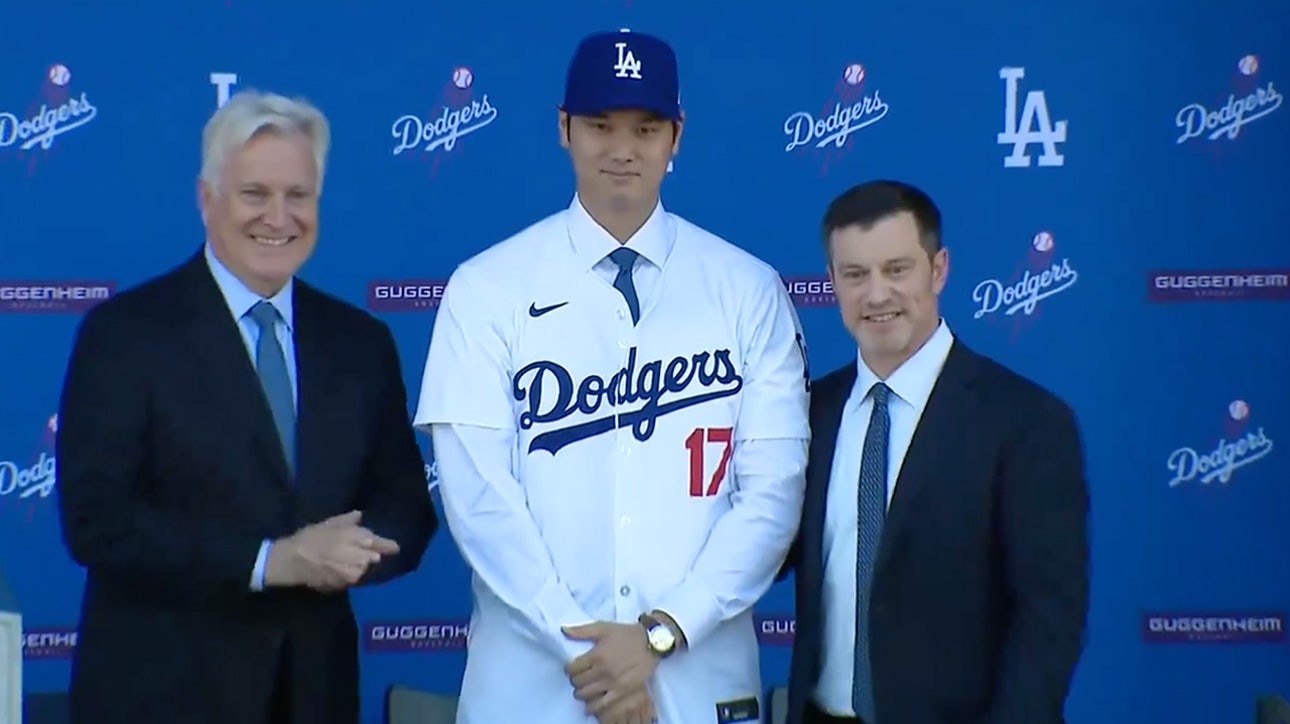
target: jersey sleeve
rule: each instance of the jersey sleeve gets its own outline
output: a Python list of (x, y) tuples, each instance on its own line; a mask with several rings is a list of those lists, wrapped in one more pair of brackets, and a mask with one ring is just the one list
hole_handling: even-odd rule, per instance
[[(414, 425), (431, 437), (439, 471), (439, 486), (448, 528), (466, 564), (492, 594), (520, 617), (534, 636), (556, 657), (565, 663), (588, 650), (589, 644), (567, 638), (561, 628), (591, 621), (558, 574), (552, 558), (528, 510), (523, 489), (512, 467), (518, 430), (510, 403), (510, 363), (503, 318), (487, 311), (496, 291), (475, 283), (459, 270), (449, 282), (436, 317)], [(481, 303), (478, 312), (468, 306), (475, 302)]]
[(738, 320), (738, 337), (741, 341), (745, 388), (734, 434), (736, 441), (767, 439), (809, 439), (809, 368), (806, 343), (800, 320), (785, 287), (777, 275), (771, 275), (742, 306)]
[(743, 397), (735, 428), (731, 473), (734, 486), (730, 510), (719, 518), (683, 581), (659, 600), (657, 607), (676, 621), (691, 648), (700, 644), (721, 623), (750, 609), (771, 587), (798, 530), (803, 502), (809, 438), (808, 403), (809, 386), (801, 329), (786, 290), (776, 276), (746, 308), (740, 322), (745, 331)]
[(447, 284), (437, 312), (423, 374), (414, 424), (421, 429), (437, 423), (472, 425), (494, 429), (508, 429), (515, 425), (510, 398), (510, 369), (505, 319), (494, 311), (496, 290), (482, 283), (464, 267), (455, 271)]

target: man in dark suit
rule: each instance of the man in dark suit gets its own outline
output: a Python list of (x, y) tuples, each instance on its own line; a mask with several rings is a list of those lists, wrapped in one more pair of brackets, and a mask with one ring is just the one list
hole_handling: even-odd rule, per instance
[(861, 721), (867, 724), (1058, 724), (1082, 645), (1088, 590), (1086, 517), (1088, 505), (1081, 441), (1072, 410), (1054, 395), (955, 340), (937, 308), (948, 271), (948, 251), (941, 246), (940, 213), (926, 193), (900, 182), (880, 181), (853, 187), (832, 202), (822, 223), (829, 270), (845, 326), (858, 342), (858, 359), (812, 383), (812, 436), (802, 523), (786, 567), (796, 572), (796, 633), (791, 665), (788, 721), (794, 724)]
[(183, 265), (97, 306), (86, 315), (77, 333), (61, 398), (58, 435), (59, 505), (65, 545), (87, 572), (71, 685), (72, 720), (78, 724), (355, 724), (359, 717), (357, 628), (346, 589), (388, 580), (414, 570), (438, 524), (426, 484), (424, 465), (407, 416), (405, 389), (394, 343), (385, 324), (293, 277), (315, 246), (318, 202), (329, 135), (327, 121), (313, 106), (279, 96), (246, 93), (233, 97), (205, 126), (199, 198), (208, 243)]

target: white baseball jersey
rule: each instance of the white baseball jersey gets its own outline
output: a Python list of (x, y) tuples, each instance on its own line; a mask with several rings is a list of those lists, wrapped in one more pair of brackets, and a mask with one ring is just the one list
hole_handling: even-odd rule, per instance
[[(589, 216), (575, 197), (572, 205), (464, 262), (451, 276), (438, 310), (414, 423), (432, 435), (446, 522), (473, 574), (474, 602), (458, 721), (464, 724), (595, 724), (574, 694), (563, 666), (592, 645), (566, 638), (560, 627), (600, 620), (628, 623), (654, 608), (671, 614), (690, 644), (659, 663), (650, 687), (662, 724), (764, 721), (765, 711), (751, 607), (771, 585), (799, 524), (809, 430), (806, 355), (799, 321), (778, 272), (749, 254), (659, 207), (626, 246), (640, 253), (633, 275), (640, 300), (640, 320), (635, 325), (624, 297), (612, 284), (618, 269), (606, 256), (620, 245)], [(755, 705), (761, 717), (739, 718)]]

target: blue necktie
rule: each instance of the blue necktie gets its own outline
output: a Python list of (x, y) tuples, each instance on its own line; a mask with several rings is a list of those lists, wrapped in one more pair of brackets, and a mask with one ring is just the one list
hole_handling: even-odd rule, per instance
[(275, 327), (280, 315), (268, 301), (261, 301), (251, 309), (250, 315), (260, 328), (256, 354), (256, 366), (280, 439), (289, 470), (295, 471), (295, 409), (293, 393), (283, 350), (277, 339)]
[(888, 444), (890, 421), (888, 407), (889, 388), (879, 381), (871, 389), (873, 407), (864, 443), (860, 471), (858, 507), (857, 606), (855, 660), (852, 694), (852, 702), (857, 716), (868, 724), (876, 724), (874, 705), (869, 645), (870, 588), (886, 513), (887, 492)]
[(638, 322), (640, 314), (639, 303), (632, 276), (632, 272), (638, 253), (623, 246), (611, 253), (608, 257), (619, 267), (619, 271), (614, 281), (613, 286), (618, 289), (625, 299), (631, 312), (634, 324)]

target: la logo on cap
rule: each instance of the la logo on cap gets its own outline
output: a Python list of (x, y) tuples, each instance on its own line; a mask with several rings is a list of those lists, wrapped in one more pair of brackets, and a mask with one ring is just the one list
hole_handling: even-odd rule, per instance
[[(627, 49), (627, 43), (624, 41), (616, 43), (616, 47), (618, 51), (617, 62), (613, 67), (616, 72), (615, 77), (622, 78), (626, 78), (641, 79), (640, 71), (642, 66), (641, 62), (636, 59), (633, 52)], [(620, 32), (630, 32), (625, 27)]]

